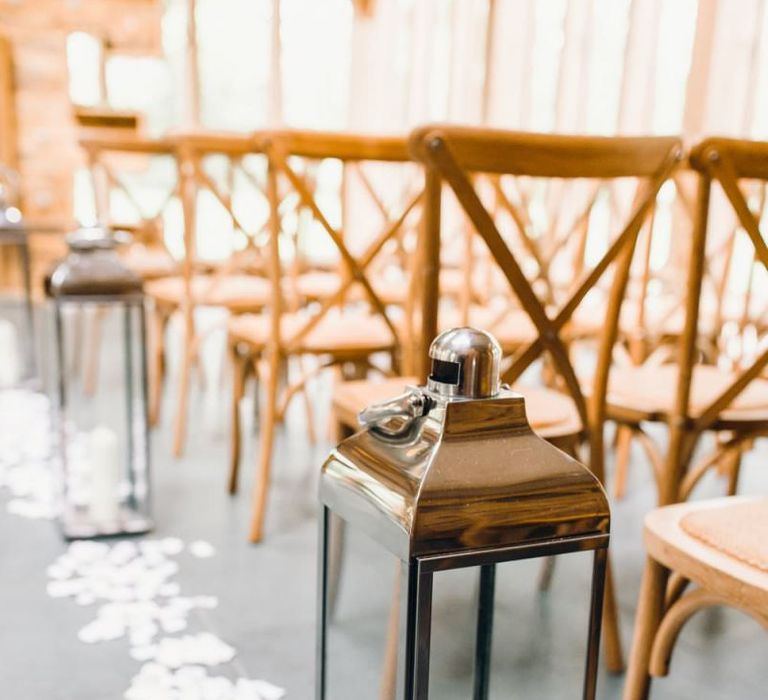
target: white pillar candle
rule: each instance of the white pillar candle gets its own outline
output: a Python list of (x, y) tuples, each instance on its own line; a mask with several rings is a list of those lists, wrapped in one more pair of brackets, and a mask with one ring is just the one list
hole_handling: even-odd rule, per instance
[(117, 519), (119, 511), (119, 496), (118, 492), (120, 471), (120, 460), (117, 435), (110, 429), (104, 426), (97, 426), (90, 434), (91, 479), (90, 514), (93, 520), (97, 522), (109, 522)]
[(17, 334), (16, 328), (13, 323), (7, 320), (0, 320), (0, 387), (5, 387), (12, 386), (18, 383), (21, 375), (21, 369), (18, 349)]

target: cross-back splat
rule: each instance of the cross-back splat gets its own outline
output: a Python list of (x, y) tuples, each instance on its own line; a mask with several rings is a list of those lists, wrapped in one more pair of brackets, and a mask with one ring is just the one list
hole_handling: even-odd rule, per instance
[[(634, 245), (641, 227), (652, 209), (660, 188), (673, 171), (680, 159), (680, 143), (675, 139), (602, 140), (576, 137), (554, 137), (443, 127), (426, 127), (414, 136), (414, 149), (447, 183), (503, 273), (511, 289), (537, 330), (538, 337), (516, 354), (503, 379), (513, 383), (545, 350), (549, 353), (568, 393), (574, 401), (584, 426), (590, 425), (587, 403), (569, 355), (563, 331), (590, 290), (594, 288), (614, 262), (618, 264), (607, 309), (605, 329), (595, 381), (605, 383), (611, 348), (615, 340), (619, 309), (626, 284)], [(535, 177), (588, 178), (600, 181), (620, 177), (633, 177), (639, 180), (631, 212), (617, 234), (591, 268), (584, 270), (558, 308), (550, 312), (534, 288), (534, 283), (524, 273), (520, 258), (513, 253), (472, 182), (472, 173), (486, 173), (498, 177), (503, 174)], [(529, 233), (523, 216), (519, 214), (521, 236)]]
[[(342, 305), (354, 284), (360, 286), (372, 311), (380, 316), (391, 332), (395, 345), (400, 342), (400, 334), (385, 303), (377, 290), (370, 274), (371, 269), (387, 247), (401, 239), (410, 219), (418, 207), (423, 193), (419, 190), (408, 192), (397, 212), (387, 205), (363, 169), (365, 160), (376, 160), (376, 153), (363, 149), (357, 154), (353, 151), (340, 153), (330, 147), (326, 151), (320, 150), (305, 152), (300, 148), (291, 148), (291, 140), (275, 135), (264, 140), (263, 149), (269, 160), (275, 191), (279, 188), (278, 180), (283, 180), (297, 197), (299, 206), (307, 210), (330, 240), (339, 257), (343, 273), (335, 290), (321, 302), (315, 313), (288, 338), (280, 338), (281, 346), (287, 351), (295, 350), (331, 310)], [(352, 233), (332, 225), (330, 215), (319, 202), (307, 172), (302, 172), (294, 161), (297, 157), (311, 160), (338, 159), (359, 177), (361, 183), (380, 215), (383, 224), (379, 232), (367, 241), (361, 252), (354, 252), (350, 245)], [(277, 242), (280, 228), (279, 216), (273, 222), (271, 268), (273, 272), (273, 286), (282, 293), (279, 283), (281, 261)], [(403, 153), (403, 160), (407, 160), (407, 153)], [(394, 161), (401, 160), (389, 157)]]

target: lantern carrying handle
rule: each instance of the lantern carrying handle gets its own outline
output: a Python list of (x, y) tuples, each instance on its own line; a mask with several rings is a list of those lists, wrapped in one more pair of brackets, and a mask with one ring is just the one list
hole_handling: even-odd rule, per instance
[[(371, 405), (359, 413), (358, 418), (360, 425), (385, 437), (394, 438), (399, 438), (410, 432), (414, 422), (426, 416), (433, 405), (433, 400), (419, 388), (411, 387), (404, 393), (389, 400)], [(398, 418), (404, 420), (395, 427), (388, 427), (391, 420)]]

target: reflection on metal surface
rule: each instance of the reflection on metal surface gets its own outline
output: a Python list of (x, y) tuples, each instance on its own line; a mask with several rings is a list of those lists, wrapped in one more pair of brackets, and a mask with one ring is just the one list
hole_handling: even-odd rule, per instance
[(485, 398), (497, 395), (500, 388), (499, 371), (502, 352), (499, 344), (494, 337), (487, 332), (467, 327), (451, 329), (440, 334), (432, 343), (429, 352), (432, 363), (432, 369), (427, 385), (430, 391), (446, 397)]
[(77, 230), (67, 236), (69, 253), (55, 268), (51, 273), (47, 291), (51, 296), (58, 297), (74, 296), (83, 297), (139, 295), (142, 293), (142, 280), (121, 261), (115, 249), (121, 240), (118, 234), (102, 227), (92, 227)]
[(340, 443), (324, 465), (321, 483), (321, 500), (346, 520), (354, 522), (402, 559), (417, 555), (435, 554), (459, 549), (503, 546), (540, 539), (608, 532), (609, 509), (602, 487), (586, 468), (535, 435), (526, 422), (523, 396), (502, 389), (496, 398), (470, 401), (450, 401), (433, 395), (434, 407), (408, 439), (390, 438), (380, 431), (367, 429)]

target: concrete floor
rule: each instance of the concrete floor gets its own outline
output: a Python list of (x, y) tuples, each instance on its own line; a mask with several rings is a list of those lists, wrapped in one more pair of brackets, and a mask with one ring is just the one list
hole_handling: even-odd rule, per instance
[[(245, 468), (241, 494), (233, 498), (226, 494), (227, 424), (226, 387), (217, 405), (195, 390), (185, 457), (175, 460), (170, 455), (170, 403), (166, 404), (162, 424), (154, 434), (156, 535), (208, 540), (218, 548), (216, 557), (206, 560), (183, 559), (179, 578), (183, 592), (219, 595), (220, 606), (194, 622), (213, 631), (238, 649), (237, 661), (225, 672), (266, 679), (287, 689), (289, 698), (304, 700), (313, 697), (316, 539), (315, 475), (329, 446), (327, 442), (312, 449), (306, 445), (302, 404), (297, 402), (278, 438), (265, 541), (256, 547), (246, 543), (251, 469)], [(12, 700), (113, 700), (121, 697), (140, 664), (129, 658), (125, 640), (92, 645), (81, 644), (75, 636), (79, 627), (93, 617), (93, 609), (47, 597), (45, 568), (65, 547), (53, 523), (30, 521), (6, 514), (4, 507), (0, 511), (0, 698)], [(546, 594), (537, 591), (537, 562), (506, 564), (499, 569), (492, 684), (492, 698), (580, 698), (589, 585), (589, 559), (581, 554), (559, 558), (551, 588)], [(676, 649), (670, 677), (654, 683), (652, 698), (660, 700), (768, 699), (768, 636), (756, 623), (736, 612), (725, 611), (700, 616), (685, 628)], [(376, 698), (395, 563), (370, 542), (352, 532), (337, 614), (331, 637), (330, 698), (345, 700)], [(443, 573), (436, 579), (431, 697), (444, 700), (470, 698), (476, 577), (472, 572)], [(641, 517), (654, 501), (648, 465), (638, 451), (634, 456), (627, 498), (614, 506), (613, 549), (625, 645), (628, 650), (643, 559), (640, 536)], [(759, 444), (746, 461), (741, 492), (766, 492), (766, 444)], [(601, 672), (597, 696), (606, 700), (620, 699), (623, 678)], [(319, 433), (324, 434), (327, 384), (315, 388)], [(700, 488), (699, 495), (719, 495), (725, 486), (713, 477)], [(251, 436), (244, 464), (251, 466), (256, 438)]]

